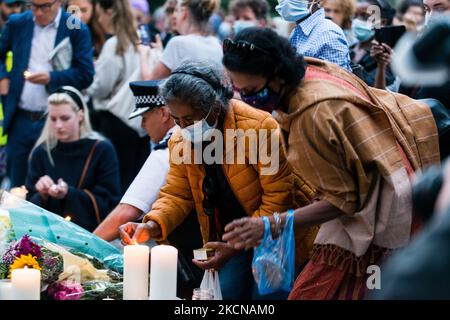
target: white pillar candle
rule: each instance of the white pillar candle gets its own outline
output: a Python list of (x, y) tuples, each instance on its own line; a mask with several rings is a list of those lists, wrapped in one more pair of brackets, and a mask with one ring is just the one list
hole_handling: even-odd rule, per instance
[(172, 300), (176, 299), (177, 279), (177, 266), (178, 250), (171, 246), (163, 245), (153, 247), (151, 251), (150, 294), (150, 300)]
[(150, 251), (148, 246), (142, 245), (129, 245), (124, 247), (124, 271), (123, 294), (123, 300), (147, 300), (149, 291), (148, 287), (149, 285), (149, 253)]
[(11, 274), (12, 292), (12, 300), (40, 300), (40, 288), (41, 274), (39, 270), (35, 269), (27, 268), (22, 269), (18, 269), (12, 270)]
[(11, 300), (12, 298), (12, 285), (10, 281), (8, 280), (0, 280), (0, 300)]

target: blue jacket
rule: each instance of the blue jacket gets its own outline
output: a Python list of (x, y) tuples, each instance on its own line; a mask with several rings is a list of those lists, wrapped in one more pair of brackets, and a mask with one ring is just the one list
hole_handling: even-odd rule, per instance
[[(27, 70), (29, 62), (34, 28), (33, 16), (31, 10), (21, 14), (11, 15), (2, 32), (0, 40), (0, 80), (7, 77), (10, 78), (10, 88), (4, 106), (4, 132), (7, 132), (13, 120), (15, 112), (21, 96), (24, 85), (24, 78), (23, 73)], [(87, 88), (92, 83), (94, 74), (93, 55), (92, 42), (89, 30), (86, 25), (80, 22), (80, 28), (69, 29), (67, 21), (71, 14), (63, 11), (57, 32), (55, 46), (57, 46), (64, 38), (70, 37), (73, 50), (73, 54), (71, 67), (67, 70), (50, 72), (50, 82), (47, 86), (47, 90), (51, 93), (57, 88), (63, 85), (69, 85), (75, 87), (80, 90)], [(5, 60), (8, 51), (13, 51), (13, 67), (10, 73), (6, 72)]]

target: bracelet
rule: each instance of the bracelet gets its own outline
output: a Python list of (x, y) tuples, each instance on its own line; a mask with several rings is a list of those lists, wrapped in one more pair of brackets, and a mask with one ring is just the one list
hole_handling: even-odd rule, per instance
[(275, 230), (274, 238), (276, 238), (280, 235), (281, 231), (281, 218), (278, 212), (276, 212), (273, 214), (274, 218), (274, 227), (275, 225), (274, 232)]

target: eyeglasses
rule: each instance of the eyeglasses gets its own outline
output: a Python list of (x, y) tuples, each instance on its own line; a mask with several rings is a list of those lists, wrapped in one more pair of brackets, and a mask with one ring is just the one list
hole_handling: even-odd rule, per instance
[(54, 0), (53, 2), (50, 2), (39, 5), (32, 2), (28, 5), (30, 6), (32, 11), (36, 11), (40, 10), (44, 12), (48, 12), (52, 7), (58, 0)]
[(254, 52), (258, 52), (258, 51), (267, 55), (271, 55), (268, 51), (257, 46), (249, 42), (241, 40), (236, 41), (236, 42), (228, 38), (223, 40), (223, 52), (225, 53), (233, 51), (237, 51), (241, 58), (245, 58), (250, 54)]

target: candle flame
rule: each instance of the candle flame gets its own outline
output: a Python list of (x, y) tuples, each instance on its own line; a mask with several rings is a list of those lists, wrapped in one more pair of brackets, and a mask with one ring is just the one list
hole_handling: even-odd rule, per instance
[(136, 240), (132, 240), (132, 245), (138, 245), (138, 242)]
[(70, 216), (66, 216), (64, 219), (67, 221), (71, 221), (71, 217)]

